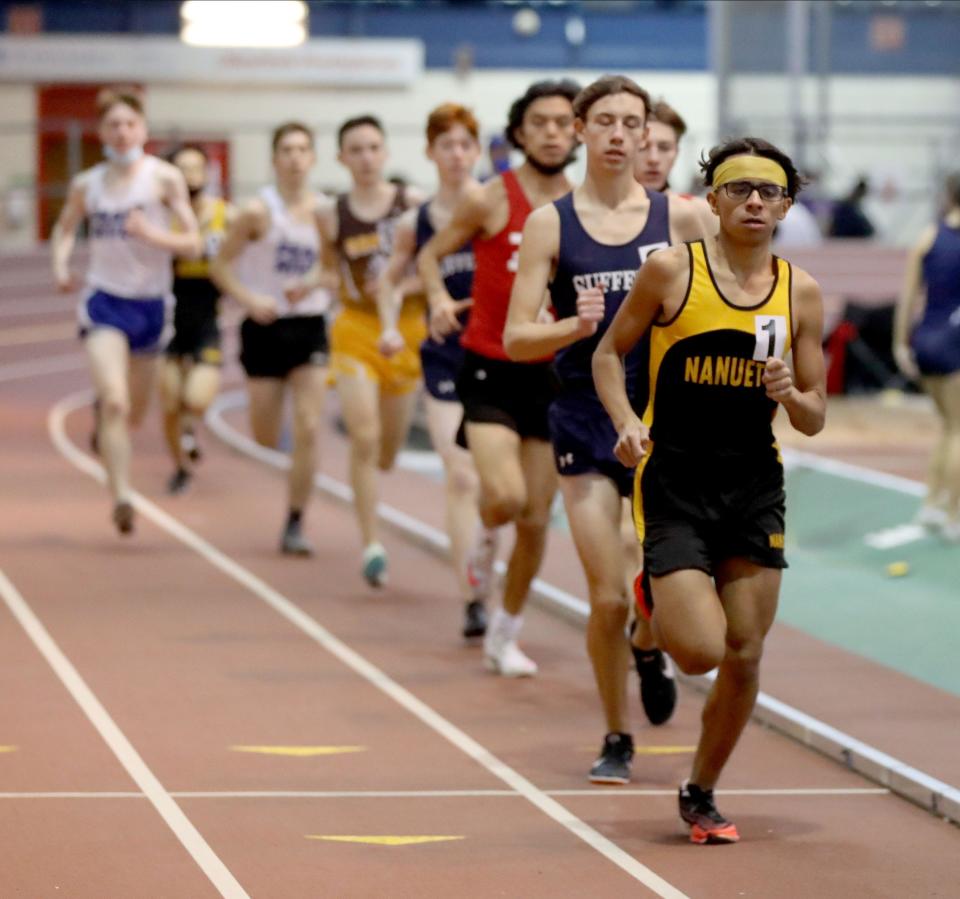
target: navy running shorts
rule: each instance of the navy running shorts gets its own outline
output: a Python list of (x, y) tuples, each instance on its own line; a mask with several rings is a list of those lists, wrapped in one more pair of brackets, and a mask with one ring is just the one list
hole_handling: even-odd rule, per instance
[(79, 310), (79, 332), (81, 337), (85, 337), (96, 329), (111, 328), (120, 331), (126, 336), (131, 352), (147, 354), (159, 351), (165, 338), (166, 316), (166, 302), (164, 298), (129, 299), (118, 297), (100, 290), (95, 290), (82, 301)]
[(436, 400), (448, 402), (459, 402), (456, 385), (456, 381), (463, 362), (464, 352), (459, 341), (459, 334), (450, 334), (443, 343), (438, 343), (429, 337), (421, 343), (420, 352), (424, 383), (429, 395)]
[(563, 477), (595, 472), (606, 477), (614, 483), (622, 497), (631, 497), (633, 489), (634, 470), (623, 466), (614, 454), (617, 434), (605, 409), (591, 386), (580, 390), (565, 390), (551, 405), (548, 418), (557, 471)]

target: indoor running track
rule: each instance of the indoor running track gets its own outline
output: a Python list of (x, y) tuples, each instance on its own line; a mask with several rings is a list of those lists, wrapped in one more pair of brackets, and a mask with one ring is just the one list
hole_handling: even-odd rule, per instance
[[(118, 539), (109, 523), (109, 505), (86, 449), (90, 415), (81, 405), (87, 378), (79, 348), (69, 337), (70, 305), (45, 292), (39, 264), (0, 298), (0, 473), (0, 642), (5, 700), (0, 725), (0, 895), (32, 897), (348, 897), (649, 895), (707, 897), (950, 896), (960, 881), (959, 832), (951, 826), (783, 737), (751, 724), (724, 778), (720, 807), (737, 822), (744, 840), (736, 847), (693, 847), (676, 816), (675, 788), (689, 766), (702, 696), (685, 690), (675, 720), (660, 730), (643, 724), (635, 701), (636, 775), (630, 788), (592, 788), (584, 778), (603, 733), (581, 630), (536, 608), (529, 612), (525, 646), (542, 667), (537, 679), (507, 682), (484, 673), (478, 649), (461, 645), (449, 571), (437, 558), (388, 533), (392, 583), (378, 593), (361, 582), (354, 524), (348, 510), (318, 495), (309, 515), (309, 531), (321, 549), (315, 560), (282, 559), (274, 549), (283, 512), (283, 482), (277, 472), (206, 439), (207, 458), (192, 492), (172, 500), (162, 495), (167, 469), (154, 416), (138, 440), (135, 480), (144, 495), (134, 539)], [(392, 503), (436, 524), (443, 506), (440, 485), (405, 471), (387, 483)], [(546, 577), (576, 583), (572, 551), (565, 535), (554, 535)], [(325, 436), (324, 469), (337, 478), (345, 471), (343, 445), (332, 433)]]

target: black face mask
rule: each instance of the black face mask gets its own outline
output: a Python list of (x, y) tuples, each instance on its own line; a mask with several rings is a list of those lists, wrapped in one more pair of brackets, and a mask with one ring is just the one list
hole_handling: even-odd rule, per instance
[(188, 193), (191, 200), (194, 200), (201, 195), (204, 191), (204, 186), (194, 187), (188, 185)]
[(532, 155), (526, 154), (525, 157), (527, 162), (539, 173), (545, 176), (551, 176), (559, 174), (576, 159), (577, 146), (575, 144), (565, 160), (558, 164), (550, 165), (545, 164), (536, 159)]

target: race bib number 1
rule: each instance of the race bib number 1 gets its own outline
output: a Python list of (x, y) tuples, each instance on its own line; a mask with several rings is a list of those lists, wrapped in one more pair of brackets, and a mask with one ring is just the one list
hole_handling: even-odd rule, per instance
[(769, 315), (756, 315), (755, 320), (755, 333), (756, 341), (753, 360), (764, 362), (769, 357), (782, 358), (786, 342), (787, 328), (785, 316)]

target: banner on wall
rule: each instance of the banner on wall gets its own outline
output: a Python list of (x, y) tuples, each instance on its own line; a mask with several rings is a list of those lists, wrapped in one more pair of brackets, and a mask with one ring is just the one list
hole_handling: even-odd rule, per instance
[(409, 86), (422, 73), (424, 50), (419, 39), (312, 39), (294, 48), (244, 48), (187, 46), (174, 37), (132, 37), (56, 36), (35, 36), (0, 37), (0, 82), (76, 82), (137, 80), (149, 83), (190, 82), (194, 83), (401, 88)]

